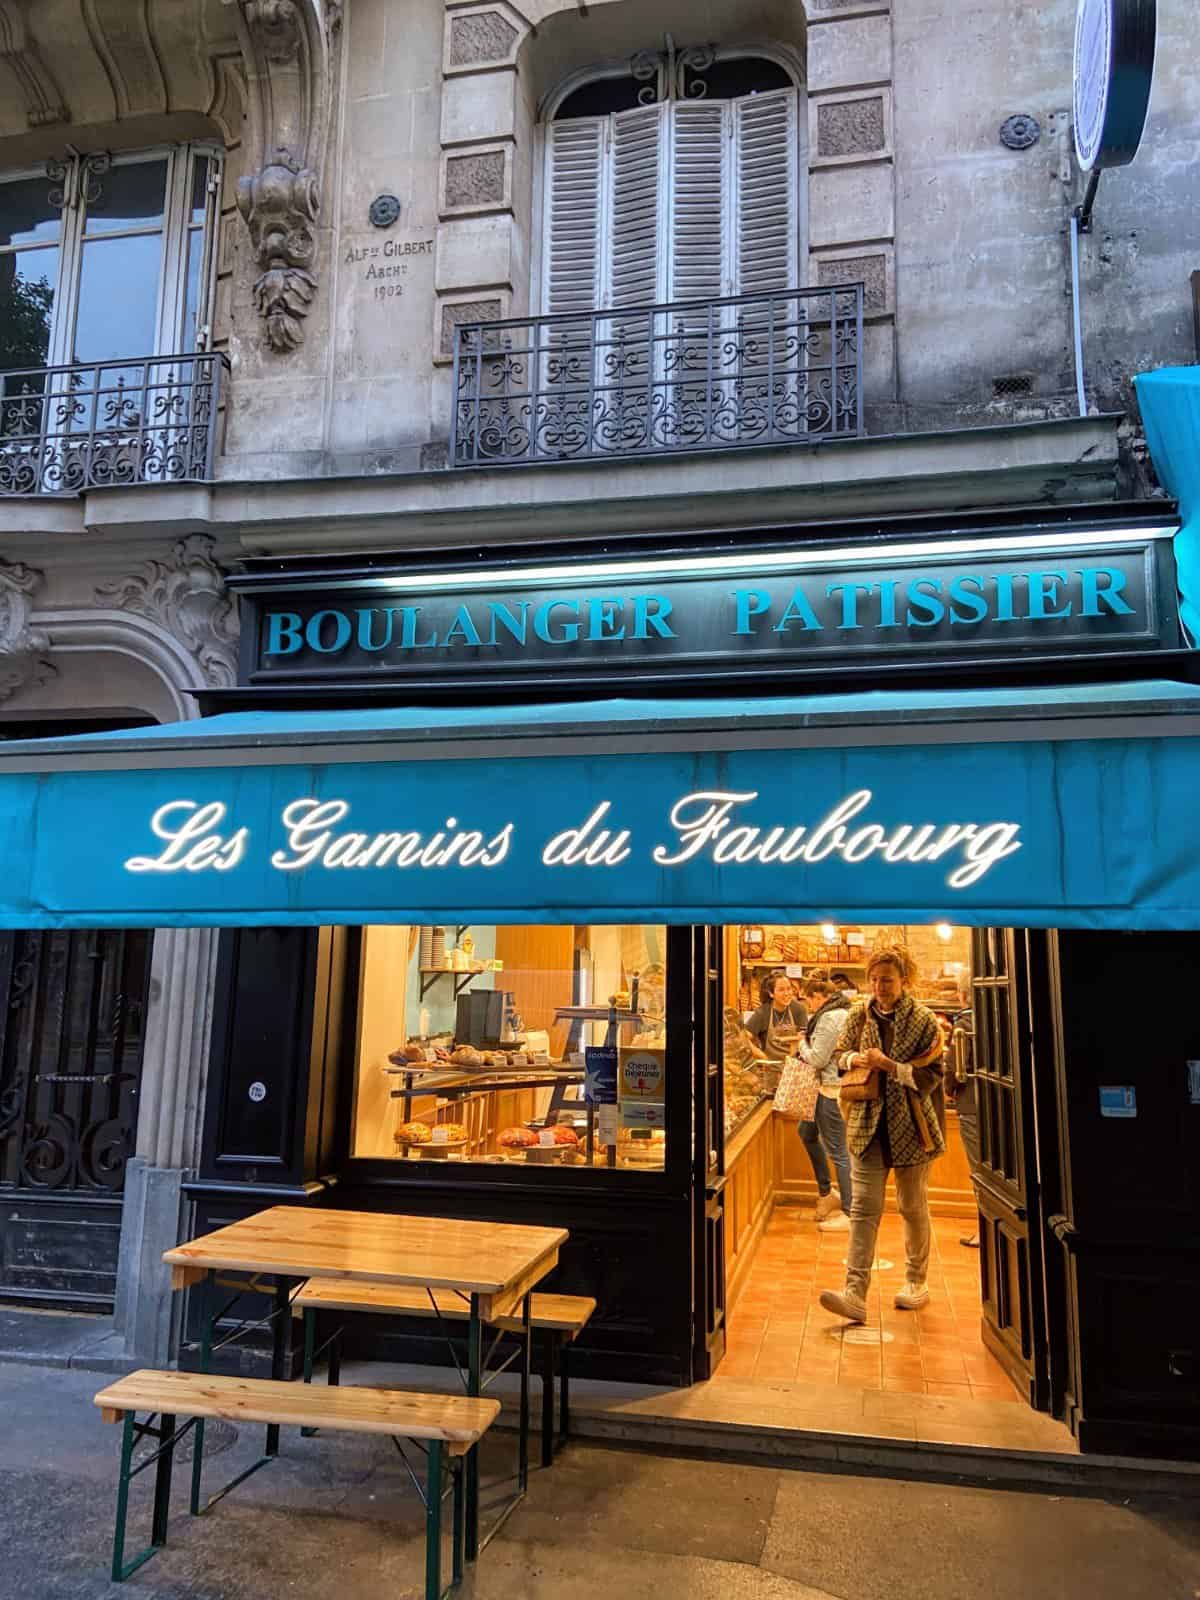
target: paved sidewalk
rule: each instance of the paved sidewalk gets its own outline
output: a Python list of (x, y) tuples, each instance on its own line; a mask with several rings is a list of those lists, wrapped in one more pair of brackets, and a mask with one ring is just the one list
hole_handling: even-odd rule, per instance
[[(842, 1600), (1200, 1600), (1200, 1509), (1194, 1500), (1150, 1495), (1108, 1500), (704, 1461), (575, 1443), (548, 1473), (535, 1472), (529, 1497), (482, 1559), (463, 1600)], [(0, 1600), (414, 1600), (420, 1592), (421, 1518), (398, 1456), (383, 1440), (342, 1435), (305, 1440), (285, 1432), (281, 1460), (242, 1485), (205, 1520), (192, 1523), (184, 1511), (187, 1473), (178, 1474), (169, 1547), (122, 1587), (106, 1578), (119, 1431), (101, 1423), (90, 1398), (104, 1380), (79, 1370), (0, 1365)], [(255, 1457), (260, 1432), (223, 1428), (207, 1463), (214, 1488)], [(500, 1436), (488, 1451), (494, 1468), (508, 1461), (514, 1441)], [(149, 1473), (135, 1483), (135, 1519), (147, 1511)]]

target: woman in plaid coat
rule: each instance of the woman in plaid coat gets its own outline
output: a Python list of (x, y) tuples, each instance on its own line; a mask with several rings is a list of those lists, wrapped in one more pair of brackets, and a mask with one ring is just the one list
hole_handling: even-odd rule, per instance
[(941, 1082), (943, 1043), (937, 1017), (908, 993), (916, 975), (915, 962), (902, 946), (875, 950), (866, 969), (871, 999), (856, 1002), (850, 1009), (836, 1047), (839, 1071), (863, 1077), (867, 1068), (876, 1097), (843, 1100), (851, 1159), (853, 1196), (845, 1291), (826, 1291), (819, 1297), (823, 1307), (855, 1324), (867, 1321), (867, 1296), (889, 1170), (895, 1172), (898, 1203), (904, 1223), (907, 1283), (894, 1299), (897, 1308), (917, 1310), (929, 1301), (926, 1279), (931, 1242), (928, 1190), (929, 1166), (945, 1149), (944, 1135), (933, 1097)]

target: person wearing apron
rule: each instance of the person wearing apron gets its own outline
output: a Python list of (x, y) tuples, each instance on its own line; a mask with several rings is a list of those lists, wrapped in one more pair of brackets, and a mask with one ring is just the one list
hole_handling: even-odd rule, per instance
[(808, 1010), (799, 999), (793, 981), (781, 970), (769, 974), (763, 979), (760, 991), (761, 1005), (747, 1020), (746, 1029), (757, 1041), (764, 1055), (777, 1066), (765, 1075), (764, 1087), (772, 1091), (777, 1085), (784, 1061), (793, 1053), (808, 1022)]

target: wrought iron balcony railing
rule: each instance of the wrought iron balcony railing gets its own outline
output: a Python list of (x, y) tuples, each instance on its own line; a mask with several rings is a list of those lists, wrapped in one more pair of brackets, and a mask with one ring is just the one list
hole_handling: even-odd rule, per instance
[(456, 331), (450, 459), (454, 466), (517, 465), (785, 443), (804, 443), (862, 435), (863, 284), (850, 284), (820, 289), (795, 289), (769, 294), (463, 325)]
[(224, 354), (208, 352), (0, 372), (0, 496), (74, 494), (93, 487), (206, 480), (211, 479), (223, 412), (223, 383), (229, 368)]

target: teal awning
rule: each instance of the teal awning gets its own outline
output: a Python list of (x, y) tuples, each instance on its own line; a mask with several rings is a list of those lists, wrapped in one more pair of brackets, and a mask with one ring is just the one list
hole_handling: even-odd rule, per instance
[(1192, 643), (1200, 642), (1200, 366), (1164, 369), (1136, 377), (1135, 383), (1148, 445), (1162, 487), (1178, 500), (1183, 524), (1174, 542), (1183, 623)]
[(227, 714), (169, 727), (0, 746), (0, 927), (252, 925), (394, 922), (714, 921), (822, 919), (1135, 928), (1200, 928), (1200, 855), (1195, 817), (1200, 786), (1200, 689), (1162, 682), (1072, 689), (899, 692), (747, 701), (611, 701), (573, 705)]

